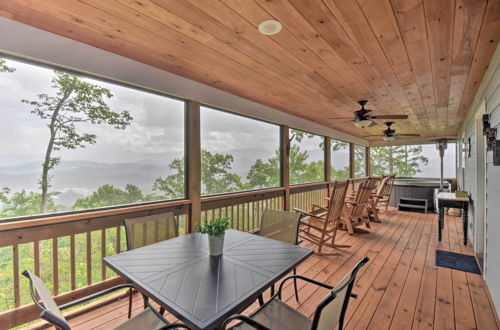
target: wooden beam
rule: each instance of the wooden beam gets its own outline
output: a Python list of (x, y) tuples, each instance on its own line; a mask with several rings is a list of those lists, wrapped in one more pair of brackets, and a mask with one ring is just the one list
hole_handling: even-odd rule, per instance
[(281, 186), (285, 188), (284, 195), (284, 210), (289, 211), (291, 203), (290, 202), (290, 191), (289, 168), (289, 155), (290, 151), (289, 130), (289, 126), (280, 126), (280, 176)]
[(191, 200), (191, 205), (188, 217), (188, 231), (191, 232), (196, 224), (200, 222), (201, 208), (201, 149), (200, 126), (200, 103), (195, 101), (187, 101), (185, 113), (185, 160), (186, 158), (185, 169), (186, 176), (185, 180), (186, 184), (185, 188), (188, 199)]
[(330, 182), (331, 180), (331, 138), (329, 137), (325, 137), (324, 140), (324, 167), (325, 173), (324, 177), (326, 182)]
[(349, 143), (349, 176), (350, 178), (354, 178), (355, 176), (355, 149), (354, 151), (355, 146), (353, 143)]

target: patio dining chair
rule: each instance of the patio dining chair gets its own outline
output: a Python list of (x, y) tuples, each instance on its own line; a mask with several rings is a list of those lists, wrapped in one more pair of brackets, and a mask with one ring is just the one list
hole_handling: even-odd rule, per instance
[(328, 204), (326, 208), (313, 204), (311, 212), (306, 212), (299, 209), (293, 209), (297, 212), (302, 215), (300, 227), (300, 237), (318, 245), (318, 250), (315, 254), (322, 255), (334, 255), (339, 254), (334, 252), (323, 252), (323, 245), (334, 248), (345, 248), (351, 246), (345, 245), (339, 245), (335, 244), (335, 240), (337, 231), (341, 217), (342, 210), (344, 206), (346, 193), (350, 182), (348, 179), (344, 181), (335, 181), (333, 185)]
[[(22, 274), (30, 280), (30, 292), (33, 300), (36, 306), (41, 309), (40, 318), (48, 322), (53, 325), (58, 329), (65, 330), (71, 330), (70, 325), (62, 313), (62, 310), (66, 309), (91, 300), (108, 294), (117, 290), (132, 287), (128, 284), (119, 285), (99, 292), (80, 299), (75, 300), (64, 305), (58, 306), (45, 285), (39, 277), (27, 270)], [(139, 329), (143, 330), (156, 329), (191, 329), (185, 325), (180, 323), (170, 323), (149, 304), (145, 300), (145, 309), (135, 316), (131, 317), (126, 321), (114, 328), (118, 330), (135, 330)]]
[[(300, 275), (291, 276), (282, 281), (278, 291), (271, 299), (249, 316), (240, 314), (236, 314), (228, 318), (223, 324), (222, 329), (227, 329), (233, 321), (238, 320), (241, 322), (229, 328), (233, 330), (255, 330), (301, 329), (321, 330), (332, 329), (338, 326), (338, 329), (343, 329), (344, 318), (350, 298), (357, 298), (357, 295), (352, 292), (357, 273), (361, 267), (369, 261), (369, 258), (365, 256), (362, 260), (357, 263), (334, 287)], [(283, 286), (289, 280), (294, 278), (299, 279), (329, 290), (329, 291), (316, 307), (312, 320), (291, 307), (281, 300)]]
[[(300, 214), (284, 211), (269, 209), (265, 209), (261, 218), (260, 229), (257, 235), (296, 245), (301, 244), (298, 240), (298, 232), (299, 228)], [(296, 299), (298, 300), (297, 280), (294, 280), (294, 287), (296, 294)], [(271, 295), (274, 295), (275, 290), (274, 285), (271, 288)], [(260, 295), (259, 300), (261, 306), (263, 303), (263, 299)], [(293, 269), (293, 274), (296, 275), (296, 268)]]
[[(178, 226), (173, 212), (141, 217), (126, 219), (124, 221), (126, 235), (127, 249), (131, 250), (179, 236), (178, 235)], [(132, 300), (133, 288), (131, 288), (129, 294), (129, 307), (128, 314), (130, 318), (132, 307)], [(160, 314), (164, 314), (164, 309), (160, 308)]]

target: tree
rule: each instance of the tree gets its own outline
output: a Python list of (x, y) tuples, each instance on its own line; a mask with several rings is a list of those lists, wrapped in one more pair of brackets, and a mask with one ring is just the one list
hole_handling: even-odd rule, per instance
[[(2, 203), (3, 203), (0, 214), (1, 218), (10, 217), (30, 215), (39, 213), (39, 208), (42, 196), (41, 194), (32, 191), (28, 191), (22, 190), (22, 191), (14, 193), (12, 197), (8, 198), (6, 194), (3, 194)], [(57, 208), (52, 198), (54, 196), (58, 194), (57, 192), (52, 192), (48, 194), (47, 204), (46, 202), (48, 212), (56, 212)], [(4, 192), (8, 192), (8, 190), (4, 190)]]
[(422, 164), (426, 165), (428, 162), (428, 158), (422, 155), (423, 149), (422, 145), (407, 145), (403, 146), (388, 146), (371, 148), (371, 167), (374, 175), (381, 175), (394, 174), (399, 177), (410, 177), (421, 172), (419, 166)]
[(83, 81), (77, 75), (56, 71), (52, 80), (52, 86), (56, 91), (56, 95), (39, 94), (36, 101), (25, 100), (21, 101), (35, 107), (31, 112), (37, 116), (48, 121), (47, 126), (51, 132), (45, 154), (40, 182), (41, 192), (40, 213), (45, 213), (47, 209), (47, 203), (49, 183), (49, 173), (60, 161), (60, 157), (54, 157), (53, 152), (63, 148), (70, 149), (84, 148), (88, 145), (95, 144), (97, 138), (95, 134), (79, 131), (81, 124), (107, 124), (116, 129), (123, 129), (130, 124), (132, 117), (128, 111), (119, 112), (111, 111), (106, 101), (113, 96), (108, 89)]
[[(201, 166), (202, 194), (214, 194), (241, 190), (243, 187), (240, 176), (231, 172), (232, 164), (234, 160), (233, 156), (228, 154), (212, 153), (203, 149), (201, 151)], [(184, 196), (184, 178), (185, 174), (184, 165), (184, 160), (180, 158), (174, 160), (169, 164), (169, 168), (175, 171), (174, 173), (164, 178), (159, 178), (155, 180), (153, 190), (164, 192), (166, 198), (180, 198)]]
[(11, 73), (15, 71), (15, 68), (7, 66), (5, 59), (1, 58), (0, 59), (0, 73), (5, 73), (3, 72)]
[(94, 192), (88, 196), (76, 200), (73, 209), (78, 210), (95, 208), (108, 206), (128, 204), (144, 201), (151, 200), (151, 196), (143, 194), (139, 187), (135, 185), (129, 184), (126, 185), (124, 191), (109, 184), (106, 184), (101, 186)]
[(249, 189), (254, 189), (280, 186), (280, 155), (279, 149), (275, 151), (275, 156), (267, 159), (265, 163), (261, 159), (257, 159), (255, 163), (251, 166), (248, 172), (247, 177), (248, 182), (246, 183)]

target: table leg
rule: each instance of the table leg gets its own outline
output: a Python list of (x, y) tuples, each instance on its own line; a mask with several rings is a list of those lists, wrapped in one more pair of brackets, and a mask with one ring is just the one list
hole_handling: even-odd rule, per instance
[(444, 207), (440, 204), (438, 207), (438, 240), (441, 241), (442, 239), (442, 230), (444, 226)]
[(463, 225), (464, 241), (464, 245), (467, 245), (468, 239), (468, 203), (464, 203), (463, 212)]

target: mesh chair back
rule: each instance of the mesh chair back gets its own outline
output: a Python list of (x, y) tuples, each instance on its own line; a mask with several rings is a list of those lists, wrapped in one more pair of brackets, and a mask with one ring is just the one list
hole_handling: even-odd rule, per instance
[(349, 185), (349, 179), (344, 181), (335, 181), (332, 190), (328, 207), (328, 210), (326, 218), (327, 222), (333, 222), (339, 218), (342, 212), (343, 207), (345, 202), (345, 198)]
[(172, 238), (178, 236), (178, 226), (174, 215), (171, 211), (163, 214), (127, 219), (124, 222), (126, 230), (127, 244), (128, 250), (134, 249)]
[(344, 317), (357, 273), (362, 266), (369, 260), (368, 257), (364, 257), (361, 261), (356, 264), (337, 284), (328, 296), (320, 302), (316, 310), (313, 321), (313, 329), (324, 330), (330, 330), (334, 328), (338, 325), (338, 329), (342, 329)]
[(293, 244), (297, 244), (298, 229), (300, 217), (300, 213), (294, 213), (269, 209), (265, 209), (261, 219), (261, 225), (259, 235), (265, 237)]
[(357, 203), (353, 207), (351, 211), (351, 216), (354, 217), (361, 216), (363, 213), (366, 207), (369, 202), (372, 191), (376, 188), (375, 184), (377, 180), (376, 178), (369, 177), (362, 182), (358, 189), (354, 202)]
[[(53, 323), (59, 323), (58, 326), (64, 329), (69, 329), (69, 325), (65, 319), (61, 311), (47, 288), (41, 279), (30, 271), (26, 270), (22, 273), (30, 280), (30, 289), (32, 297), (35, 303), (42, 311), (41, 317)], [(36, 294), (40, 299), (41, 303), (37, 300)], [(50, 318), (50, 316), (55, 316), (56, 319)], [(48, 311), (50, 314), (46, 315)]]

